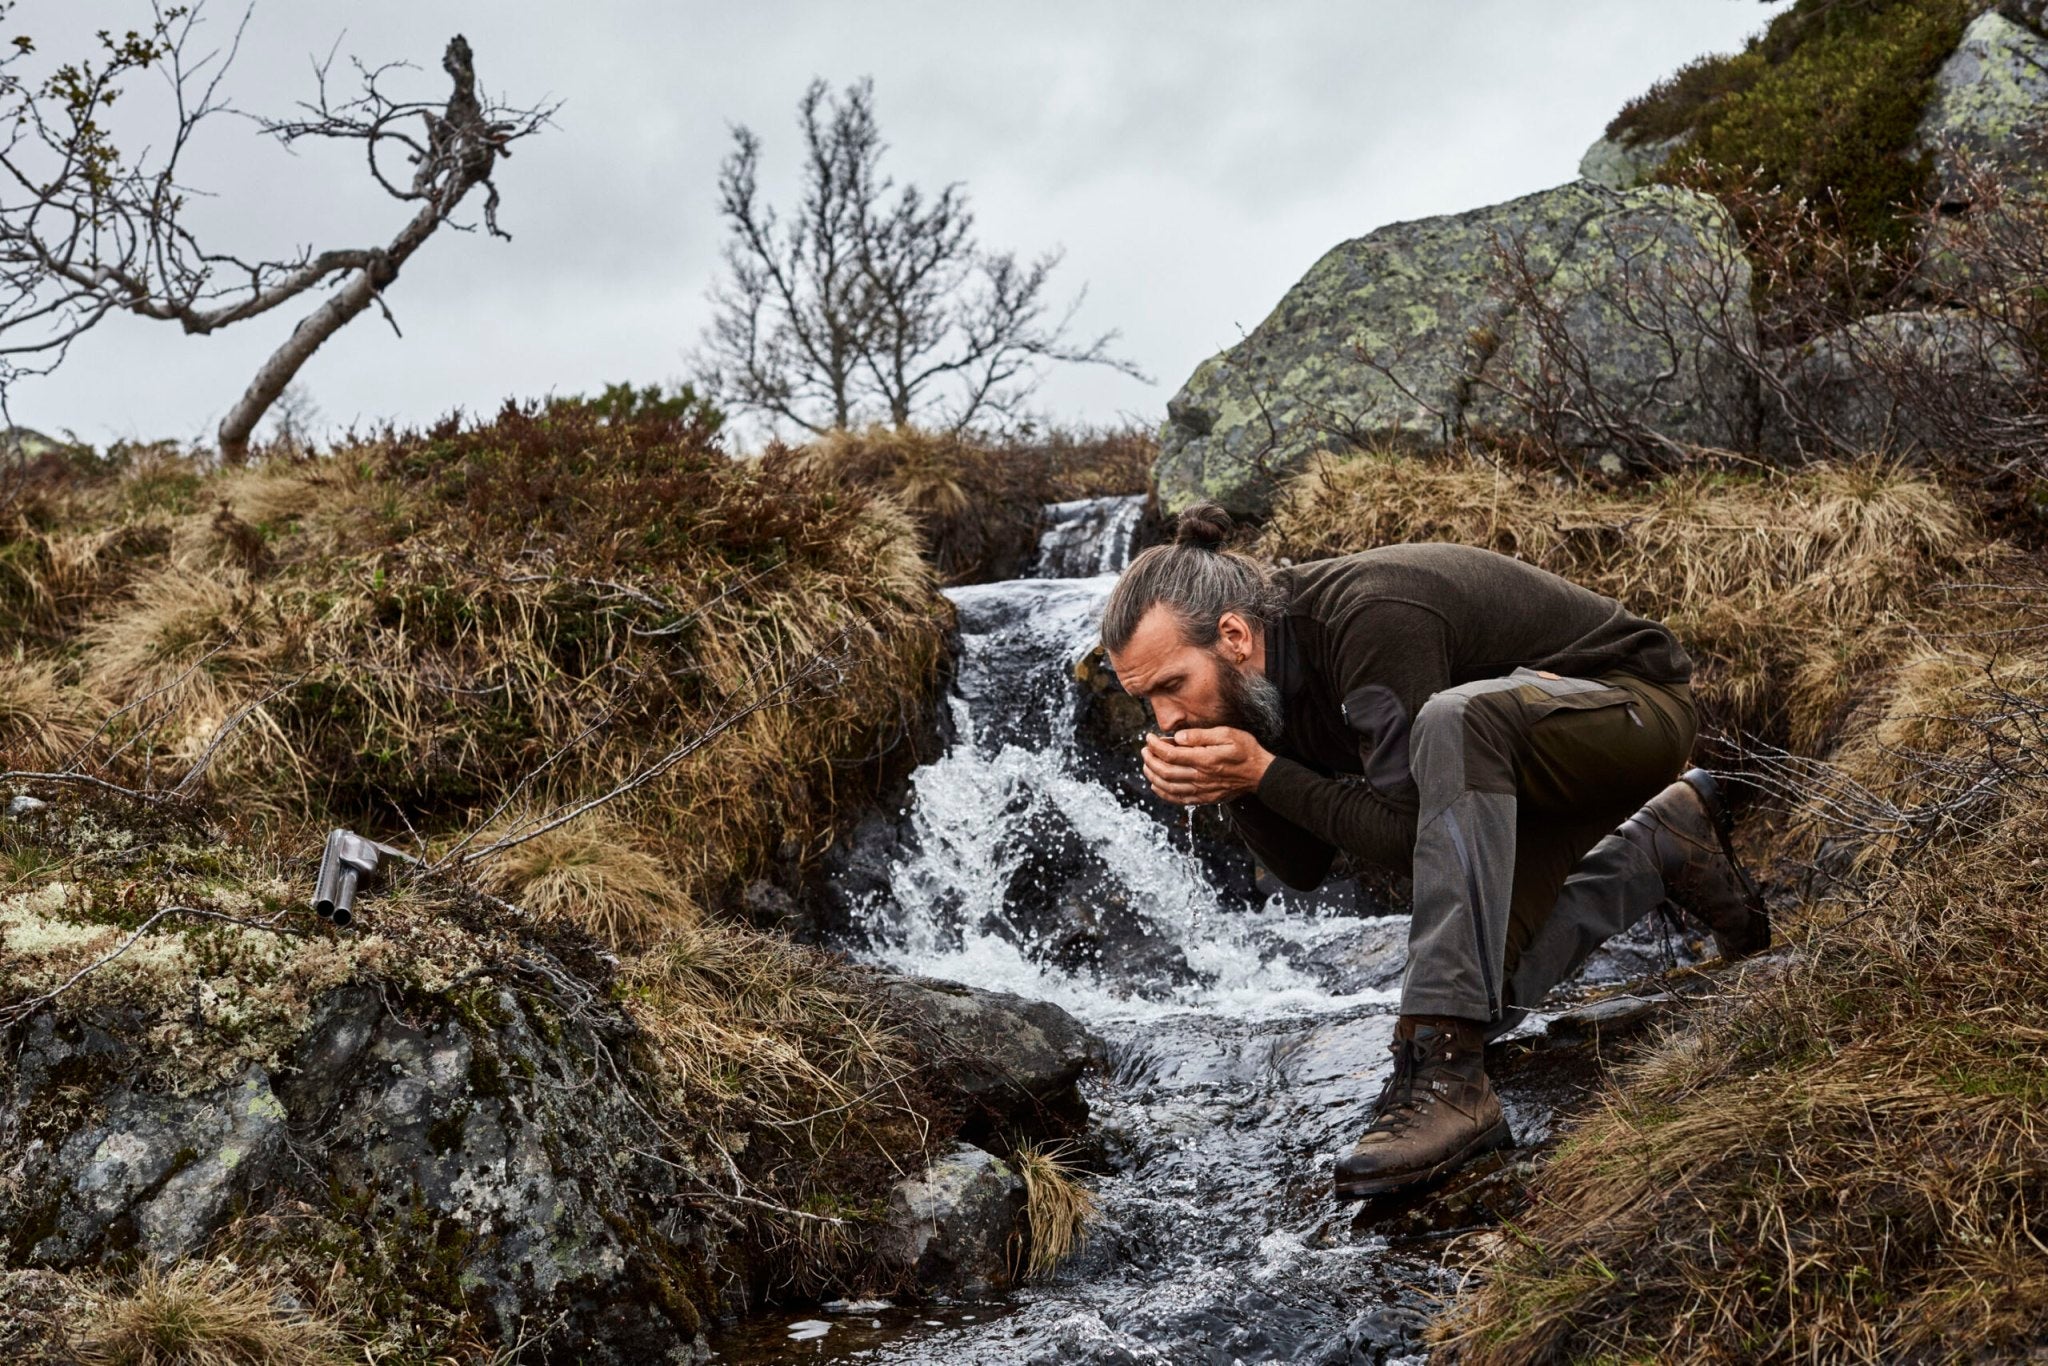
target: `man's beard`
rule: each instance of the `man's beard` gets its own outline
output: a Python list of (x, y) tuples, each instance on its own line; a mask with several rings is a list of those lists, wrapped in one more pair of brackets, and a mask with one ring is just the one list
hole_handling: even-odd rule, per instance
[(1277, 686), (1261, 672), (1236, 665), (1218, 656), (1221, 724), (1247, 731), (1263, 744), (1270, 745), (1281, 736), (1284, 723), (1283, 698)]

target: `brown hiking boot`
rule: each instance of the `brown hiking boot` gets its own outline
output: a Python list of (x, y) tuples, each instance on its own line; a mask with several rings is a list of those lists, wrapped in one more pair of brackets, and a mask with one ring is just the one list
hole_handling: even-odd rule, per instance
[(1430, 1017), (1402, 1017), (1391, 1045), (1395, 1067), (1376, 1102), (1374, 1118), (1363, 1137), (1335, 1163), (1334, 1191), (1339, 1200), (1381, 1195), (1436, 1181), (1478, 1155), (1512, 1142), (1507, 1122), (1483, 1068), (1482, 1024)]
[(1661, 872), (1669, 898), (1710, 931), (1723, 959), (1734, 960), (1768, 948), (1772, 936), (1768, 914), (1759, 892), (1735, 856), (1731, 841), (1732, 821), (1716, 782), (1705, 769), (1690, 769), (1624, 822), (1617, 832), (1647, 852)]

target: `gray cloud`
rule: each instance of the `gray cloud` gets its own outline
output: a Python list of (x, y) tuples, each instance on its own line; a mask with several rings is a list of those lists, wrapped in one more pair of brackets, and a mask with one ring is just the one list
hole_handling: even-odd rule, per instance
[[(1581, 151), (1624, 100), (1690, 57), (1735, 46), (1762, 18), (1753, 0), (1466, 0), (1456, 3), (1048, 3), (989, 7), (907, 0), (861, 4), (600, 2), (258, 3), (229, 86), (243, 108), (277, 112), (311, 91), (310, 61), (342, 36), (341, 53), (417, 62), (422, 93), (442, 88), (437, 55), (452, 31), (470, 37), (485, 84), (517, 100), (563, 99), (559, 127), (520, 147), (501, 175), (510, 244), (444, 232), (417, 257), (389, 295), (405, 338), (366, 316), (323, 349), (301, 376), (329, 421), (426, 421), (452, 408), (489, 409), (505, 396), (589, 390), (609, 380), (683, 378), (718, 258), (713, 179), (733, 121), (763, 133), (770, 184), (794, 174), (794, 99), (813, 75), (841, 82), (872, 73), (895, 174), (924, 182), (965, 181), (987, 242), (1028, 251), (1064, 245), (1063, 287), (1089, 286), (1081, 327), (1122, 330), (1124, 350), (1160, 379), (1156, 387), (1085, 369), (1056, 374), (1039, 394), (1042, 407), (1072, 419), (1156, 418), (1193, 365), (1249, 329), (1323, 250), (1386, 222), (1477, 206), (1570, 179)], [(248, 323), (212, 338), (186, 338), (171, 327), (121, 319), (80, 342), (63, 371), (14, 394), (17, 420), (98, 440), (205, 434), (295, 316)], [(399, 216), (344, 151), (290, 156), (223, 120), (193, 158), (191, 180), (218, 196), (204, 210), (219, 234), (250, 251), (386, 235)], [(142, 5), (31, 0), (10, 21), (56, 52), (99, 26), (137, 23)], [(213, 0), (212, 27), (223, 38), (240, 12)], [(138, 131), (152, 112), (145, 94), (120, 111)]]

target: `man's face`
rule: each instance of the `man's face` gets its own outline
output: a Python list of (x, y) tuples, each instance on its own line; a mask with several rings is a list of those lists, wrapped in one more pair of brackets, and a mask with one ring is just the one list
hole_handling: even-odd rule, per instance
[(1278, 737), (1281, 725), (1278, 691), (1252, 661), (1258, 642), (1248, 623), (1234, 614), (1226, 614), (1219, 623), (1219, 639), (1209, 646), (1193, 646), (1183, 638), (1177, 621), (1167, 608), (1155, 605), (1142, 619), (1123, 649), (1109, 659), (1122, 688), (1150, 704), (1158, 729), (1171, 733), (1187, 728), (1225, 726), (1245, 730), (1266, 742)]

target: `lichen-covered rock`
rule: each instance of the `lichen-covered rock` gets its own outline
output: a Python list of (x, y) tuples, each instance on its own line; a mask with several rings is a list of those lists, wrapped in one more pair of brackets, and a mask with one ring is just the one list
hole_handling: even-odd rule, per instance
[(1876, 314), (1765, 358), (1778, 377), (1762, 405), (1759, 445), (1764, 454), (1784, 461), (1870, 452), (1912, 455), (1942, 443), (1944, 424), (1928, 406), (1965, 402), (1970, 412), (1996, 412), (2006, 402), (2019, 417), (2025, 394), (2026, 357), (1983, 320), (1961, 311), (1916, 310)]
[(1104, 1057), (1104, 1044), (1065, 1010), (1051, 1003), (929, 978), (881, 978), (884, 993), (906, 1028), (936, 1087), (967, 1111), (963, 1132), (977, 1136), (1003, 1129), (1039, 1133), (1078, 1122), (1087, 1114), (1075, 1085), (1086, 1069)]
[(1577, 170), (1580, 178), (1592, 184), (1613, 190), (1626, 190), (1646, 184), (1673, 152), (1690, 140), (1689, 135), (1682, 135), (1640, 143), (1603, 136), (1590, 145), (1582, 156)]
[(883, 1256), (924, 1286), (956, 1295), (982, 1295), (1002, 1289), (1013, 1280), (1014, 1241), (1021, 1227), (1026, 1191), (1021, 1177), (1008, 1165), (980, 1148), (960, 1143), (950, 1152), (933, 1160), (923, 1172), (898, 1182), (890, 1193), (888, 1225), (878, 1243)]
[[(1463, 435), (1472, 420), (1512, 429), (1522, 418), (1504, 395), (1525, 388), (1537, 361), (1518, 304), (1534, 293), (1547, 315), (1561, 319), (1594, 385), (1619, 397), (1622, 415), (1684, 441), (1719, 441), (1748, 418), (1738, 377), (1717, 356), (1713, 334), (1743, 335), (1749, 326), (1746, 271), (1724, 211), (1708, 197), (1664, 186), (1616, 192), (1579, 182), (1462, 214), (1391, 225), (1335, 248), (1315, 264), (1243, 343), (1203, 363), (1169, 403), (1155, 473), (1159, 499), (1170, 514), (1206, 498), (1253, 516), (1265, 512), (1279, 481), (1313, 452), (1392, 438), (1436, 446)], [(1688, 271), (1710, 277), (1713, 298), (1671, 300), (1658, 292)], [(1711, 302), (1714, 318), (1686, 316), (1699, 302)], [(1596, 441), (1599, 434), (1579, 430), (1565, 438)], [(1648, 298), (1622, 298), (1624, 291), (1650, 291)]]
[[(1936, 76), (1935, 91), (1918, 131), (1919, 144), (1934, 154), (1939, 189), (1945, 208), (1968, 208), (1970, 196), (1964, 177), (1959, 174), (1957, 152), (1996, 163), (2015, 185), (2037, 191), (2048, 183), (2048, 148), (2040, 140), (2048, 110), (2048, 38), (1994, 8), (1975, 18)], [(2040, 7), (2031, 10), (2038, 25)]]
[(344, 1268), (348, 1282), (331, 1284), (355, 1322), (376, 1322), (397, 1344), (445, 1344), (466, 1335), (511, 1342), (545, 1324), (549, 1348), (589, 1361), (679, 1360), (697, 1350), (703, 1318), (723, 1307), (722, 1245), (686, 1186), (692, 1153), (673, 1136), (677, 1115), (653, 1069), (632, 1066), (636, 1030), (584, 940), (539, 935), (516, 919), (486, 927), (459, 892), (419, 887), (381, 888), (352, 935), (321, 931), (272, 866), (170, 808), (125, 813), (50, 803), (0, 824), (0, 857), (46, 874), (0, 899), (0, 1267), (85, 1274), (222, 1253), (250, 1265)]
[[(129, 1250), (166, 1262), (194, 1251), (226, 1219), (236, 1198), (246, 1198), (267, 1186), (283, 1144), (285, 1112), (262, 1069), (255, 1068), (214, 1094), (192, 1099), (145, 1094), (123, 1087), (107, 1098), (102, 1119), (73, 1133), (55, 1148), (37, 1144), (21, 1164), (28, 1189), (40, 1193), (51, 1230), (27, 1249), (30, 1259), (45, 1265), (74, 1265)], [(42, 1068), (44, 1059), (27, 1060), (49, 1041), (46, 1034), (25, 1048), (25, 1068)]]
[[(113, 1082), (136, 1063), (137, 1041), (120, 1030), (36, 1017), (24, 1044), (14, 1086), (0, 1105), (0, 1133), (26, 1137), (0, 1205), (0, 1226), (13, 1260), (71, 1270), (147, 1257), (166, 1263), (199, 1250), (239, 1210), (295, 1199), (328, 1212), (313, 1222), (355, 1275), (440, 1281), (511, 1340), (534, 1320), (555, 1323), (551, 1343), (591, 1360), (660, 1360), (694, 1350), (714, 1247), (694, 1221), (674, 1218), (675, 1176), (651, 1158), (664, 1140), (624, 1086), (595, 1070), (607, 1024), (603, 1011), (586, 1018), (504, 985), (449, 1001), (393, 1002), (369, 985), (345, 988), (315, 1006), (313, 1025), (277, 1081), (255, 1066), (228, 1084), (190, 1097), (155, 1093)], [(107, 1088), (67, 1125), (72, 1090)]]
[(1625, 193), (1583, 220), (1568, 249), (1500, 327), (1500, 340), (1473, 381), (1461, 414), (1465, 431), (1512, 433), (1536, 429), (1569, 447), (1608, 457), (1650, 449), (1660, 440), (1713, 448), (1748, 444), (1756, 409), (1750, 370), (1740, 358), (1755, 351), (1750, 268), (1727, 210), (1707, 195), (1655, 185)]
[(2048, 35), (2048, 0), (1999, 0), (1995, 7), (1998, 12), (2013, 23), (2018, 24), (2037, 34)]

